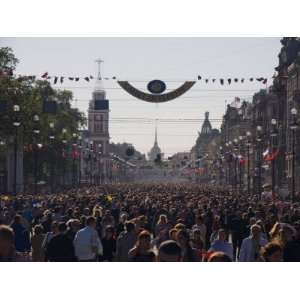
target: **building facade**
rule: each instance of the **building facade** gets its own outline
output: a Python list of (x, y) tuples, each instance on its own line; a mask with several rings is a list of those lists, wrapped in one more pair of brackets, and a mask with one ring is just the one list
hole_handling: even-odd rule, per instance
[(83, 149), (83, 153), (81, 161), (81, 179), (86, 182), (95, 183), (104, 183), (110, 181), (112, 165), (111, 158), (109, 154), (109, 142), (110, 138), (109, 133), (109, 101), (106, 97), (106, 93), (100, 76), (96, 80), (95, 88), (92, 94), (92, 98), (89, 103), (88, 116), (88, 129), (82, 132), (82, 139), (84, 144)]

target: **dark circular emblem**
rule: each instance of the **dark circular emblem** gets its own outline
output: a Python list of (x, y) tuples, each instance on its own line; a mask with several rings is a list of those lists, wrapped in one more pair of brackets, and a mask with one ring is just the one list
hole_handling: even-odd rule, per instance
[(163, 93), (166, 89), (166, 85), (163, 81), (159, 80), (153, 80), (149, 82), (147, 86), (148, 91), (152, 93), (153, 94), (159, 94)]

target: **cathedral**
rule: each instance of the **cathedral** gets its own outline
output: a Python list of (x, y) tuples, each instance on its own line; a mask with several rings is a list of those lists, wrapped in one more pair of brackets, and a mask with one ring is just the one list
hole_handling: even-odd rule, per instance
[(209, 119), (209, 112), (205, 112), (205, 117), (204, 121), (202, 125), (201, 132), (198, 132), (198, 138), (197, 138), (195, 146), (193, 147), (191, 151), (194, 155), (196, 160), (203, 157), (211, 151), (211, 145), (215, 143), (216, 139), (220, 136), (219, 130), (215, 129), (213, 129), (211, 123)]
[(148, 153), (148, 159), (153, 162), (158, 158), (158, 155), (160, 155), (160, 158), (163, 159), (163, 153), (161, 151), (160, 147), (158, 146), (157, 135), (157, 126), (155, 129), (155, 138), (153, 147), (152, 147)]

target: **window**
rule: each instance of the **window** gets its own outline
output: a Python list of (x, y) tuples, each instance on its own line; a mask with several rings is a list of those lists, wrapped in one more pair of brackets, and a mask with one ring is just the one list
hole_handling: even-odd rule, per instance
[(95, 114), (94, 116), (94, 120), (97, 121), (103, 121), (103, 114)]
[(95, 122), (94, 127), (94, 131), (97, 133), (103, 133), (103, 122)]

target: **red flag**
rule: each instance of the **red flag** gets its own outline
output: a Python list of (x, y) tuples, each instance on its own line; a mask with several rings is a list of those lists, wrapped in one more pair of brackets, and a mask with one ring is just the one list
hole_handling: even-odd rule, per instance
[(272, 150), (274, 151), (268, 153), (268, 154), (264, 156), (264, 160), (269, 161), (270, 161), (274, 160), (277, 156), (279, 152), (279, 149), (275, 150)]

